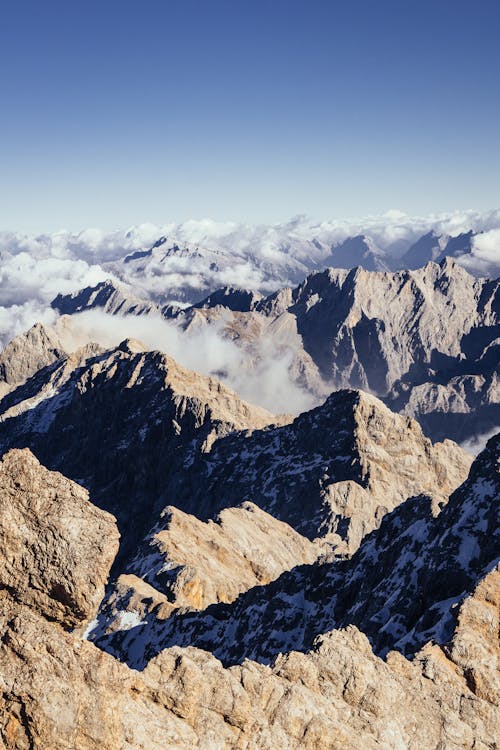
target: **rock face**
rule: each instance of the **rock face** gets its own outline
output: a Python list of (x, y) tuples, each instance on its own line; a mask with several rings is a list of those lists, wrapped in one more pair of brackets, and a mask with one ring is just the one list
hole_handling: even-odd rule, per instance
[[(324, 405), (297, 418), (291, 425), (268, 427), (276, 418), (264, 410), (246, 404), (217, 381), (190, 373), (160, 352), (146, 352), (140, 345), (128, 343), (106, 353), (85, 350), (65, 359), (54, 370), (44, 371), (0, 402), (0, 449), (28, 446), (46, 465), (82, 482), (101, 505), (117, 516), (128, 554), (153, 525), (162, 509), (169, 504), (204, 519), (212, 518), (224, 508), (238, 506), (244, 501), (252, 502), (310, 539), (327, 536), (339, 554), (354, 552), (365, 534), (378, 526), (384, 514), (408, 498), (424, 493), (438, 503), (464, 479), (471, 460), (450, 441), (433, 446), (413, 420), (393, 414), (378, 399), (357, 391), (342, 391), (331, 395)], [(247, 427), (259, 430), (252, 435), (245, 434)], [(99, 445), (92, 437), (99, 433)]]
[(25, 333), (14, 338), (3, 350), (0, 354), (0, 396), (16, 385), (23, 383), (41, 369), (57, 361), (66, 354), (63, 347), (54, 330), (49, 327), (37, 323)]
[(139, 298), (129, 290), (109, 278), (108, 280), (99, 283), (94, 287), (87, 287), (75, 293), (65, 295), (61, 294), (57, 295), (50, 305), (61, 314), (75, 314), (86, 310), (97, 309), (112, 315), (146, 315), (160, 312), (160, 308), (153, 303)]
[(324, 265), (339, 268), (351, 269), (358, 266), (370, 271), (389, 271), (390, 259), (386, 257), (383, 251), (375, 245), (372, 239), (363, 234), (358, 236), (350, 237), (333, 247), (331, 256), (325, 260)]
[(99, 631), (104, 633), (127, 629), (144, 621), (150, 614), (168, 617), (176, 607), (203, 609), (213, 603), (234, 601), (240, 593), (258, 585), (265, 585), (285, 571), (303, 563), (311, 563), (327, 551), (327, 546), (313, 543), (248, 501), (240, 507), (226, 508), (212, 521), (204, 522), (171, 506), (165, 509), (153, 532), (139, 548), (136, 555), (109, 589), (108, 594), (100, 609)]
[(215, 379), (200, 376), (177, 365), (175, 361), (159, 352), (147, 352), (138, 342), (126, 341), (120, 346), (107, 352), (94, 347), (88, 347), (64, 358), (54, 366), (41, 371), (27, 383), (9, 393), (0, 403), (0, 450), (4, 452), (12, 447), (29, 447), (44, 464), (63, 473), (87, 487), (100, 506), (116, 515), (123, 538), (122, 551), (131, 550), (149, 529), (156, 516), (167, 503), (164, 499), (169, 477), (175, 472), (182, 472), (198, 451), (207, 451), (217, 438), (235, 430), (260, 427), (278, 420), (265, 410), (249, 405)]
[(499, 283), (475, 279), (450, 259), (438, 264), (431, 263), (418, 271), (389, 274), (372, 273), (357, 268), (347, 273), (331, 269), (310, 277), (290, 295), (286, 289), (262, 302), (261, 309), (269, 314), (279, 314), (283, 308), (294, 314), (306, 349), (318, 366), (324, 378), (336, 383), (371, 389), (379, 394), (385, 392), (410, 369), (432, 362), (432, 357), (441, 354), (451, 358), (460, 355), (460, 341), (472, 328), (493, 325), (498, 322)]
[(399, 260), (398, 267), (402, 269), (416, 269), (422, 267), (429, 261), (442, 262), (446, 257), (459, 258), (470, 254), (472, 247), (472, 241), (475, 235), (472, 231), (465, 232), (453, 237), (446, 235), (440, 235), (433, 230), (418, 239), (405, 253)]
[[(58, 750), (160, 750), (178, 748), (257, 750), (270, 749), (342, 750), (387, 749), (427, 750), (494, 749), (498, 742), (499, 711), (493, 658), (497, 649), (498, 611), (500, 591), (498, 570), (491, 570), (462, 602), (451, 629), (451, 638), (441, 646), (430, 642), (410, 661), (397, 652), (388, 653), (385, 661), (374, 655), (367, 637), (354, 626), (321, 634), (307, 654), (289, 650), (268, 666), (250, 661), (226, 669), (210, 654), (195, 648), (169, 648), (155, 656), (141, 672), (133, 671), (79, 636), (64, 630), (73, 621), (73, 613), (52, 622), (31, 598), (17, 598), (5, 584), (2, 565), (0, 605), (0, 739), (7, 750), (45, 749)], [(21, 458), (44, 477), (43, 484), (64, 481), (36, 466), (27, 452), (11, 452), (3, 470), (15, 479)], [(490, 457), (485, 454), (462, 490), (465, 506), (471, 490), (490, 474)], [(50, 515), (38, 520), (44, 539), (59, 531), (59, 521)], [(66, 546), (53, 561), (53, 572), (61, 577), (66, 572)], [(87, 516), (76, 543), (89, 538), (96, 519)], [(85, 578), (75, 571), (75, 578), (85, 591)], [(21, 555), (17, 559), (19, 577), (24, 572)], [(109, 518), (94, 508), (94, 512), (109, 523)], [(75, 490), (68, 481), (63, 492)], [(66, 541), (75, 544), (70, 529)], [(446, 543), (445, 554), (453, 549)]]
[(256, 431), (249, 436), (239, 433), (218, 440), (209, 453), (196, 455), (187, 475), (172, 483), (171, 498), (186, 511), (208, 518), (221, 508), (236, 505), (242, 500), (251, 501), (311, 539), (328, 536), (330, 543), (337, 547), (339, 553), (354, 552), (364, 535), (378, 526), (384, 514), (409, 498), (422, 494), (432, 498), (435, 505), (445, 499), (466, 477), (471, 459), (451, 441), (433, 446), (413, 420), (394, 414), (376, 398), (360, 391), (346, 390), (333, 393), (323, 405), (301, 415), (290, 424)]
[[(278, 420), (266, 411), (245, 403), (218, 382), (192, 373), (158, 352), (146, 352), (138, 343), (128, 342), (108, 352), (91, 348), (75, 353), (12, 392), (0, 404), (0, 447), (28, 447), (45, 463), (85, 485), (100, 506), (116, 515), (122, 536), (120, 552), (113, 569), (116, 585), (111, 591), (111, 619), (130, 624), (130, 617), (122, 618), (121, 611), (142, 617), (158, 604), (207, 606), (211, 602), (229, 601), (248, 588), (271, 580), (286, 570), (317, 558), (324, 544), (337, 556), (352, 555), (367, 534), (379, 526), (385, 514), (409, 499), (424, 493), (436, 507), (465, 479), (471, 459), (450, 440), (433, 446), (413, 420), (393, 414), (376, 398), (357, 391), (334, 392), (323, 406), (299, 416), (292, 424), (270, 424)], [(168, 511), (168, 529), (159, 514), (169, 505), (178, 509)], [(193, 540), (193, 546), (180, 543), (181, 534)], [(218, 519), (216, 525), (199, 522)]]
[(118, 531), (113, 517), (90, 503), (86, 491), (60, 474), (47, 471), (28, 450), (12, 450), (4, 456), (0, 464), (0, 546), (2, 562), (1, 585), (15, 600), (30, 607), (46, 618), (72, 628), (94, 615), (101, 600), (111, 564), (118, 549)]

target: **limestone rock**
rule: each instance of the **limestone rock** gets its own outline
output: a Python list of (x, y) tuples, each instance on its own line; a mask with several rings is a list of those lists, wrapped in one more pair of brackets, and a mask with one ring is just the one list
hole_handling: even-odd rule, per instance
[[(367, 238), (359, 237), (348, 240), (360, 254), (361, 264), (378, 270), (331, 268), (313, 273), (296, 287), (285, 287), (259, 300), (258, 294), (223, 288), (184, 310), (164, 308), (163, 315), (173, 317), (187, 332), (194, 326), (211, 325), (242, 348), (245, 367), (252, 368), (276, 355), (290, 358), (289, 376), (318, 401), (334, 388), (362, 388), (385, 398), (392, 409), (414, 415), (434, 440), (449, 437), (461, 441), (473, 436), (481, 425), (487, 430), (498, 425), (499, 396), (495, 389), (476, 380), (473, 391), (481, 390), (480, 398), (471, 393), (471, 379), (483, 378), (491, 384), (491, 379), (498, 376), (498, 349), (487, 354), (475, 350), (481, 341), (485, 353), (499, 335), (500, 315), (499, 280), (476, 279), (450, 257), (436, 256), (440, 263), (430, 262), (422, 268), (389, 273)], [(91, 292), (93, 308), (99, 297), (97, 286)], [(423, 245), (434, 247), (436, 238), (430, 236)], [(453, 243), (447, 255), (453, 255), (457, 249)], [(331, 261), (339, 257), (340, 248), (336, 248)], [(148, 303), (136, 307), (142, 315)], [(368, 254), (370, 262), (362, 261), (363, 253)], [(350, 253), (345, 265), (351, 265), (352, 257)], [(463, 415), (459, 419), (452, 415), (458, 411)], [(465, 407), (457, 409), (458, 402), (463, 402)]]
[(209, 451), (214, 441), (231, 431), (261, 427), (279, 420), (264, 409), (248, 404), (214, 378), (204, 377), (179, 366), (173, 359), (159, 352), (147, 351), (140, 343), (126, 340), (120, 346), (106, 351), (90, 345), (62, 359), (55, 367), (41, 371), (27, 383), (15, 389), (2, 400), (0, 408), (0, 451), (4, 452), (12, 447), (29, 447), (45, 466), (58, 470), (87, 487), (96, 503), (116, 515), (126, 549), (131, 550), (151, 527), (153, 521), (166, 504), (163, 500), (170, 475), (175, 471), (184, 473), (197, 452)]
[(118, 548), (118, 533), (112, 516), (89, 503), (87, 491), (57, 473), (47, 471), (28, 450), (11, 450), (0, 463), (0, 548), (1, 552), (0, 583), (15, 599), (35, 609), (49, 619), (55, 620), (67, 627), (73, 627), (93, 617), (102, 598), (110, 567)]
[(52, 307), (62, 315), (72, 315), (86, 310), (99, 309), (112, 315), (145, 315), (159, 313), (161, 309), (153, 303), (139, 298), (133, 292), (112, 280), (107, 280), (99, 283), (94, 287), (87, 287), (77, 292), (68, 294), (58, 294), (51, 303)]
[(321, 560), (286, 572), (265, 587), (257, 587), (241, 594), (234, 603), (212, 605), (202, 612), (176, 610), (167, 621), (152, 618), (142, 628), (98, 638), (99, 645), (124, 659), (134, 666), (143, 666), (165, 647), (191, 645), (209, 650), (228, 665), (250, 658), (269, 662), (278, 654), (294, 649), (309, 650), (317, 636), (330, 630), (354, 624), (368, 636), (376, 652), (383, 655), (393, 648), (411, 656), (430, 639), (442, 644), (450, 639), (465, 592), (471, 593), (497, 562), (500, 543), (499, 507), (500, 487), (499, 459), (500, 439), (499, 435), (491, 440), (473, 464), (468, 479), (451, 496), (448, 502), (437, 506), (424, 496), (408, 500), (384, 516), (379, 529), (365, 538), (352, 558), (340, 561)]
[(63, 346), (54, 330), (47, 326), (37, 323), (26, 332), (14, 338), (3, 350), (0, 354), (0, 386), (3, 386), (3, 393), (14, 386), (23, 383), (40, 369), (55, 362), (65, 355)]
[[(100, 609), (99, 633), (124, 630), (137, 625), (151, 614), (166, 619), (177, 606), (203, 609), (213, 603), (234, 601), (240, 593), (258, 585), (265, 585), (285, 571), (305, 563), (313, 563), (327, 548), (309, 541), (290, 527), (247, 501), (241, 507), (224, 509), (213, 521), (203, 522), (171, 506), (165, 508), (152, 536), (148, 537), (124, 572), (118, 578)], [(93, 629), (92, 637), (97, 638), (97, 630)]]
[(354, 627), (325, 634), (308, 654), (293, 651), (278, 658), (272, 667), (249, 661), (226, 670), (213, 656), (197, 649), (168, 649), (156, 657), (142, 673), (135, 672), (92, 646), (5, 597), (0, 598), (0, 621), (4, 637), (0, 646), (0, 737), (7, 750), (45, 749), (60, 750), (159, 750), (167, 748), (211, 750), (377, 750), (427, 750), (475, 748), (494, 750), (498, 739), (499, 708), (474, 692), (444, 653), (427, 649), (412, 663), (394, 652), (386, 663), (373, 655), (367, 638)]
[(253, 432), (248, 436), (240, 433), (228, 436), (216, 442), (209, 454), (198, 454), (190, 467), (188, 476), (180, 478), (170, 492), (171, 503), (191, 513), (211, 518), (220, 508), (238, 505), (243, 500), (249, 500), (311, 539), (328, 535), (339, 545), (339, 552), (354, 552), (363, 536), (378, 526), (384, 514), (409, 498), (422, 494), (432, 497), (435, 505), (444, 500), (466, 477), (472, 459), (450, 440), (434, 445), (423, 435), (419, 426), (414, 420), (394, 414), (376, 398), (360, 391), (340, 391), (332, 394), (323, 405), (299, 416), (290, 424)]
[[(116, 530), (110, 517), (91, 506), (84, 491), (60, 475), (44, 470), (27, 451), (10, 451), (0, 466), (3, 513), (0, 517), (3, 550), (7, 550), (0, 599), (0, 743), (8, 750), (162, 750), (166, 748), (212, 750), (401, 750), (496, 750), (500, 720), (496, 664), (500, 569), (490, 569), (468, 597), (463, 598), (446, 644), (429, 643), (411, 660), (392, 650), (385, 661), (374, 654), (368, 637), (353, 626), (322, 633), (305, 652), (287, 648), (268, 665), (249, 660), (226, 669), (212, 654), (193, 648), (172, 647), (155, 654), (139, 673), (82, 639), (81, 630), (69, 633), (63, 628), (92, 616), (93, 585), (102, 589), (116, 544)], [(430, 574), (441, 579), (442, 586), (453, 585), (453, 565), (473, 576), (496, 547), (488, 519), (498, 494), (498, 479), (492, 471), (498, 447), (494, 440), (473, 466), (469, 479), (435, 518), (430, 511), (425, 539), (413, 507), (400, 506), (379, 533), (404, 540), (408, 552), (436, 565)], [(177, 521), (200, 531), (203, 526), (210, 526), (209, 538), (243, 550), (256, 530), (245, 540), (231, 539), (231, 530), (242, 528), (241, 514), (256, 514), (259, 528), (265, 520), (263, 513), (248, 507), (223, 514), (219, 531), (211, 524), (193, 523), (181, 515)], [(374, 561), (375, 538), (364, 540), (359, 554), (386, 578), (391, 601), (400, 572), (391, 580), (390, 567), (406, 547), (385, 545), (389, 558)], [(304, 601), (312, 614), (320, 592), (310, 580), (310, 569), (328, 566), (302, 565), (302, 589), (288, 593), (290, 605)], [(21, 571), (25, 560), (36, 587), (38, 568), (45, 566), (40, 590), (23, 589), (6, 581), (16, 563)], [(279, 606), (254, 635), (265, 641), (293, 625), (292, 617), (283, 619)], [(69, 579), (76, 603), (62, 613), (57, 589), (50, 585), (50, 579)], [(335, 564), (335, 586), (338, 592), (348, 567), (358, 565), (354, 559)], [(280, 579), (257, 590), (269, 589), (279, 605)], [(10, 511), (19, 507), (24, 515), (11, 521)], [(218, 638), (225, 639), (222, 617), (218, 624)], [(282, 549), (297, 538), (286, 534)], [(30, 534), (30, 524), (38, 531), (36, 541)], [(145, 583), (141, 597), (149, 593)], [(96, 530), (101, 546), (96, 548)]]

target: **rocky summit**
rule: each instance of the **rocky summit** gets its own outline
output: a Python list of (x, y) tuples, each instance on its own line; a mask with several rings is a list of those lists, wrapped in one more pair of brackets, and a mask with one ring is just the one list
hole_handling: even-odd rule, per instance
[[(420, 750), (498, 750), (500, 743), (499, 611), (500, 607), (500, 433), (492, 435), (475, 459), (450, 438), (461, 422), (477, 432), (490, 433), (498, 400), (498, 282), (475, 279), (449, 259), (413, 271), (387, 272), (378, 245), (362, 235), (336, 248), (338, 261), (355, 251), (378, 270), (329, 269), (309, 276), (302, 284), (267, 295), (226, 287), (186, 308), (166, 306), (110, 281), (55, 299), (53, 307), (64, 314), (51, 327), (38, 323), (5, 346), (0, 358), (0, 745), (7, 750)], [(315, 405), (296, 414), (278, 414), (247, 401), (215, 375), (202, 375), (179, 364), (173, 356), (126, 337), (117, 344), (73, 335), (82, 316), (97, 309), (102, 319), (127, 326), (133, 315), (147, 324), (175, 326), (177, 342), (216, 331), (217, 341), (242, 351), (241, 368), (258, 361), (265, 340), (276, 358), (294, 350), (286, 365), (296, 386), (315, 394)], [(141, 266), (190, 259), (193, 252), (164, 238), (148, 251), (134, 251), (122, 262), (138, 274)], [(441, 253), (445, 246), (432, 235), (411, 253)]]

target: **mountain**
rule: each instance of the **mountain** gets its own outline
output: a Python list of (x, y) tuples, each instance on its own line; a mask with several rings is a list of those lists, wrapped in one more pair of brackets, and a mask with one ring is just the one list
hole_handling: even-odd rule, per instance
[(457, 259), (463, 258), (463, 256), (467, 256), (472, 253), (474, 237), (477, 235), (471, 230), (448, 238), (446, 244), (437, 259), (437, 263), (441, 261), (446, 257), (451, 257)]
[(8, 393), (0, 402), (0, 452), (12, 447), (29, 447), (44, 464), (63, 473), (88, 488), (102, 507), (116, 515), (125, 547), (131, 548), (146, 529), (163, 494), (165, 478), (186, 461), (188, 465), (197, 451), (207, 450), (218, 437), (237, 429), (259, 428), (278, 419), (263, 409), (249, 405), (215, 379), (200, 376), (179, 366), (170, 358), (159, 352), (146, 351), (138, 342), (124, 341), (119, 347), (106, 351), (99, 347), (89, 345), (41, 370), (24, 384)]
[(409, 248), (398, 260), (398, 267), (403, 270), (414, 270), (424, 266), (431, 261), (436, 261), (441, 254), (444, 246), (443, 238), (437, 234), (433, 229), (431, 231), (423, 235), (414, 243)]
[(160, 312), (160, 308), (153, 303), (140, 299), (127, 289), (116, 283), (109, 278), (93, 287), (87, 287), (77, 292), (64, 295), (59, 293), (52, 301), (50, 305), (62, 315), (68, 314), (70, 315), (92, 309), (99, 309), (106, 313), (114, 315), (144, 315)]
[[(138, 748), (329, 748), (463, 748), (465, 742), (492, 749), (499, 717), (494, 664), (498, 624), (498, 556), (499, 437), (473, 462), (451, 441), (433, 445), (411, 418), (393, 413), (376, 397), (353, 389), (334, 392), (322, 405), (296, 417), (277, 417), (246, 402), (216, 380), (187, 370), (165, 355), (128, 340), (108, 350), (93, 343), (49, 362), (10, 389), (0, 402), (0, 536), (4, 559), (0, 571), (0, 680), (0, 739), (7, 748), (51, 747), (55, 750)], [(47, 336), (41, 331), (22, 343), (28, 360)], [(471, 356), (484, 349), (474, 334), (467, 342)], [(201, 316), (221, 306), (194, 312)]]
[[(332, 388), (353, 387), (369, 390), (384, 398), (391, 408), (417, 418), (430, 436), (437, 441), (447, 437), (462, 441), (478, 433), (482, 423), (485, 432), (500, 424), (498, 382), (498, 332), (500, 309), (499, 280), (476, 279), (450, 258), (438, 264), (431, 262), (419, 270), (384, 273), (355, 270), (331, 269), (313, 274), (295, 288), (288, 287), (262, 298), (256, 293), (223, 288), (191, 307), (162, 310), (164, 317), (173, 319), (188, 335), (207, 326), (239, 347), (247, 370), (280, 357), (288, 358), (288, 377), (319, 402)], [(224, 377), (223, 366), (216, 373)]]
[[(11, 488), (0, 508), (0, 525), (4, 543), (17, 550), (6, 578), (5, 566), (0, 567), (1, 681), (0, 739), (9, 750), (32, 748), (111, 750), (117, 749), (209, 748), (318, 750), (437, 749), (457, 750), (467, 745), (494, 749), (499, 719), (494, 667), (498, 622), (498, 571), (491, 571), (459, 607), (448, 643), (442, 646), (429, 643), (411, 661), (393, 651), (383, 660), (375, 656), (366, 637), (354, 626), (329, 632), (319, 637), (308, 654), (292, 651), (280, 655), (270, 667), (249, 660), (227, 669), (208, 652), (191, 647), (166, 649), (153, 658), (142, 672), (134, 671), (82, 638), (116, 544), (116, 529), (110, 517), (92, 506), (83, 490), (57, 474), (48, 472), (26, 451), (12, 451), (0, 465), (0, 486)], [(24, 581), (26, 572), (20, 550), (32, 549), (30, 565), (44, 564), (44, 556), (56, 539), (58, 554), (47, 556), (49, 574), (39, 578), (36, 599), (28, 587), (12, 588), (12, 580)], [(63, 589), (73, 591), (56, 618), (38, 601), (57, 602)], [(23, 516), (32, 526), (12, 524), (11, 517), (26, 506), (31, 512)], [(31, 529), (37, 524), (36, 545), (32, 544)], [(62, 581), (59, 589), (51, 581)]]
[(214, 519), (205, 522), (172, 506), (166, 506), (151, 532), (138, 547), (133, 559), (110, 585), (99, 610), (99, 628), (107, 633), (127, 629), (160, 612), (167, 618), (178, 606), (202, 609), (213, 603), (234, 601), (240, 593), (256, 586), (266, 584), (275, 579), (283, 572), (306, 562), (311, 563), (323, 554), (327, 554), (328, 546), (310, 541), (285, 523), (278, 520), (252, 503), (244, 502), (238, 507), (225, 508)]
[(52, 328), (39, 324), (35, 324), (26, 332), (14, 338), (0, 353), (0, 396), (13, 387), (23, 383), (40, 369), (57, 361), (66, 354), (59, 338)]
[(418, 239), (399, 259), (398, 264), (398, 268), (403, 269), (417, 269), (432, 261), (440, 263), (447, 257), (458, 259), (471, 255), (473, 250), (473, 241), (476, 234), (471, 230), (454, 236), (444, 235), (439, 235), (433, 230)]
[[(278, 418), (260, 408), (249, 405), (215, 379), (194, 374), (159, 352), (146, 351), (139, 343), (127, 341), (108, 351), (89, 346), (65, 357), (7, 395), (0, 403), (0, 450), (28, 446), (44, 464), (82, 482), (128, 529), (133, 534), (161, 509), (160, 500), (203, 518), (248, 499), (311, 539), (329, 532), (341, 535), (338, 543), (357, 546), (362, 535), (373, 528), (382, 514), (410, 496), (424, 491), (438, 499), (458, 484), (469, 463), (464, 454), (451, 442), (433, 446), (414, 421), (394, 415), (377, 399), (353, 390), (333, 393), (323, 405), (298, 417), (289, 425), (291, 418)], [(408, 465), (420, 461), (420, 473), (416, 484)], [(406, 446), (401, 457), (400, 439)], [(98, 446), (91, 437), (100, 435)], [(254, 430), (253, 436), (241, 431)]]
[(339, 244), (332, 246), (332, 252), (330, 257), (325, 259), (324, 265), (339, 268), (345, 268), (350, 269), (356, 267), (361, 267), (369, 271), (389, 271), (390, 260), (385, 255), (384, 251), (377, 247), (373, 240), (365, 235), (357, 235), (359, 236), (350, 237)]
[[(296, 418), (279, 418), (246, 403), (214, 379), (202, 377), (180, 367), (170, 358), (129, 341), (109, 351), (91, 345), (57, 361), (8, 394), (0, 403), (0, 450), (28, 446), (49, 468), (60, 470), (89, 489), (99, 505), (116, 516), (123, 540), (112, 572), (118, 581), (110, 589), (106, 618), (118, 624), (147, 611), (146, 598), (155, 606), (183, 602), (227, 601), (259, 582), (270, 581), (285, 570), (325, 554), (350, 555), (390, 509), (423, 492), (438, 504), (463, 480), (471, 460), (451, 441), (433, 446), (414, 421), (391, 413), (378, 399), (356, 391), (334, 392), (323, 405)], [(197, 551), (195, 555), (179, 540), (192, 538)], [(216, 566), (208, 562), (213, 546), (219, 550)], [(274, 539), (272, 551), (268, 548), (267, 537)], [(208, 557), (199, 552), (205, 545)]]
[(309, 651), (319, 634), (354, 625), (366, 634), (375, 652), (384, 656), (393, 648), (411, 657), (431, 639), (438, 644), (445, 644), (452, 638), (457, 614), (467, 593), (472, 594), (477, 587), (493, 587), (498, 601), (500, 530), (498, 500), (500, 493), (500, 435), (496, 435), (473, 464), (468, 479), (440, 506), (433, 506), (425, 496), (418, 496), (399, 505), (384, 517), (379, 528), (366, 537), (353, 557), (344, 561), (322, 561), (297, 567), (266, 586), (250, 589), (231, 604), (215, 604), (202, 611), (176, 611), (167, 619), (151, 618), (126, 631), (97, 635), (96, 641), (102, 648), (139, 669), (156, 654), (170, 646), (194, 646), (210, 651), (225, 664), (241, 663), (245, 657), (268, 663), (279, 654), (292, 650)]
[[(272, 228), (198, 222), (104, 234), (96, 231), (31, 238), (2, 236), (0, 290), (0, 408), (0, 747), (6, 750), (163, 750), (167, 748), (211, 750), (498, 750), (500, 718), (498, 643), (500, 600), (500, 372), (499, 280), (472, 277), (464, 267), (494, 269), (499, 218), (490, 215), (409, 220), (398, 213), (364, 222), (314, 224), (302, 217)], [(448, 437), (488, 440), (475, 461)], [(415, 269), (394, 271), (402, 254)]]

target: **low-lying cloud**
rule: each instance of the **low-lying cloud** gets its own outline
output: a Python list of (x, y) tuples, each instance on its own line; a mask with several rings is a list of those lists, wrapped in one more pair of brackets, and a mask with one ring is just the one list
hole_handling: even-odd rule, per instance
[(266, 408), (273, 413), (288, 413), (297, 414), (316, 405), (317, 400), (291, 380), (289, 368), (293, 358), (293, 351), (287, 351), (273, 358), (265, 352), (254, 358), (249, 358), (245, 351), (229, 340), (223, 337), (217, 328), (206, 327), (184, 331), (175, 323), (156, 316), (139, 317), (131, 315), (120, 317), (110, 315), (98, 310), (90, 310), (71, 316), (61, 316), (55, 327), (65, 349), (71, 351), (92, 341), (107, 347), (115, 347), (125, 338), (136, 338), (149, 349), (160, 350), (173, 358), (181, 365), (202, 374), (216, 376), (236, 391), (243, 398)]
[(500, 432), (500, 425), (499, 425), (488, 431), (474, 436), (461, 443), (460, 446), (464, 451), (473, 456), (478, 455), (485, 448), (488, 441), (491, 437), (493, 437)]

